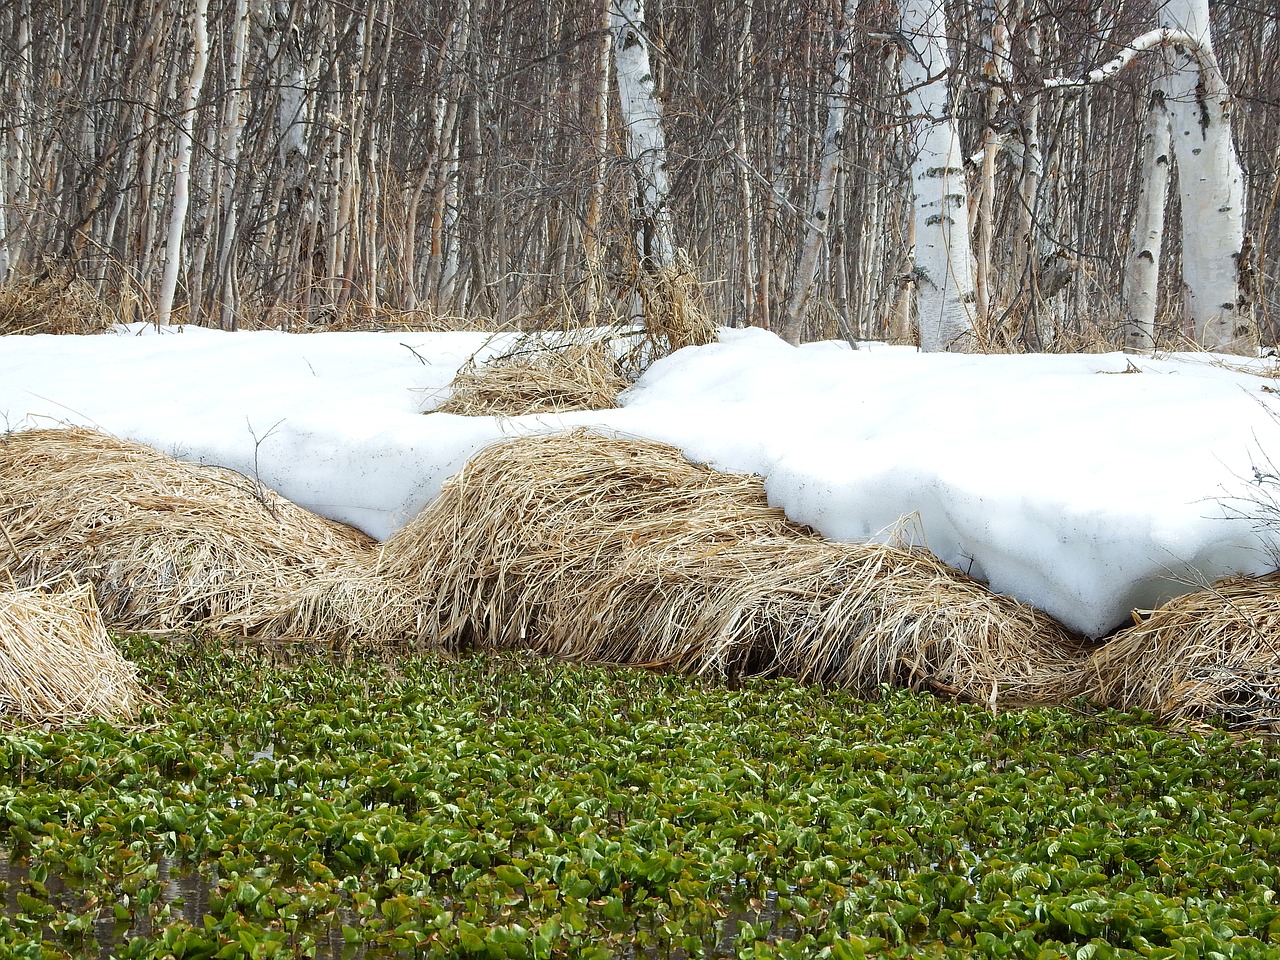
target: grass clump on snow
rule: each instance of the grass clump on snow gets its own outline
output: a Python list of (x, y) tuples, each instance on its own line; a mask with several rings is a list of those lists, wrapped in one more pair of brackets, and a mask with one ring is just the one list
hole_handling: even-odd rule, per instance
[(1074, 695), (1084, 681), (1073, 639), (1047, 615), (1000, 596), (922, 551), (886, 545), (830, 543), (768, 505), (760, 477), (720, 473), (690, 462), (675, 447), (636, 438), (609, 437), (581, 431), (501, 442), (475, 456), (423, 513), (384, 544), (377, 573), (386, 578), (421, 584), (426, 636), (448, 648), (529, 649), (572, 659), (662, 666), (718, 676), (785, 675), (866, 692), (886, 683), (942, 689), (972, 699), (1061, 700)]
[(238, 630), (254, 617), (258, 602), (284, 587), (298, 589), (372, 549), (373, 541), (362, 533), (311, 514), (248, 477), (223, 468), (184, 463), (145, 446), (86, 429), (59, 429), (18, 432), (0, 437), (0, 565), (22, 587), (68, 579), (93, 586), (104, 620), (117, 629), (159, 631), (196, 627)]
[(1280, 724), (1280, 573), (1259, 578), (1235, 577), (1219, 581), (1208, 588), (1177, 597), (1155, 610), (1135, 614), (1135, 624), (1117, 633), (1092, 655), (1090, 696), (1099, 702), (1150, 711), (1168, 719), (1213, 716), (1244, 724)]
[(126, 650), (173, 706), (145, 708), (139, 729), (92, 723), (72, 731), (15, 730), (0, 735), (0, 856), (7, 859), (0, 895), (0, 949), (46, 956), (274, 956), (567, 957), (663, 956), (1036, 958), (1053, 957), (1274, 956), (1280, 948), (1280, 816), (1273, 801), (1280, 764), (1272, 743), (1209, 731), (1177, 733), (1151, 725), (1148, 717), (1043, 707), (1004, 713), (898, 690), (866, 700), (781, 680), (729, 687), (680, 676), (572, 665), (527, 656), (337, 660), (302, 649), (134, 640)]
[(520, 338), (498, 355), (479, 361), (473, 358), (460, 368), (452, 383), (450, 396), (434, 412), (473, 416), (512, 416), (586, 409), (596, 410), (616, 407), (618, 395), (628, 384), (621, 371), (613, 343), (607, 337), (554, 339), (534, 334)]

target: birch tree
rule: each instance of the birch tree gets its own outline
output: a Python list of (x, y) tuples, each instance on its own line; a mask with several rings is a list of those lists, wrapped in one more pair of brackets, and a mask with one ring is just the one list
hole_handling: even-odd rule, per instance
[(1148, 106), (1142, 144), (1142, 175), (1123, 288), (1123, 299), (1125, 314), (1124, 347), (1137, 353), (1150, 351), (1156, 346), (1155, 321), (1157, 306), (1157, 289), (1164, 237), (1164, 226), (1170, 171), (1172, 164), (1172, 130), (1164, 91), (1153, 83)]
[(1196, 342), (1207, 349), (1228, 352), (1251, 352), (1256, 344), (1251, 311), (1251, 293), (1239, 282), (1250, 266), (1245, 262), (1244, 199), (1243, 176), (1235, 151), (1231, 122), (1233, 98), (1226, 85), (1212, 44), (1208, 0), (1167, 0), (1160, 11), (1161, 27), (1184, 34), (1188, 42), (1171, 44), (1172, 75), (1168, 82), (1168, 105), (1176, 159), (1183, 226), (1182, 239), (1183, 282), (1187, 311)]
[(1153, 310), (1159, 243), (1163, 235), (1163, 215), (1149, 207), (1168, 172), (1158, 168), (1162, 158), (1167, 162), (1160, 114), (1166, 114), (1171, 128), (1172, 153), (1177, 166), (1182, 220), (1182, 283), (1188, 331), (1197, 344), (1212, 351), (1250, 353), (1256, 345), (1250, 288), (1241, 281), (1251, 270), (1245, 238), (1243, 176), (1235, 151), (1230, 122), (1232, 99), (1215, 54), (1210, 33), (1207, 0), (1168, 0), (1161, 12), (1162, 25), (1133, 39), (1118, 55), (1082, 78), (1051, 78), (1043, 82), (1047, 88), (1082, 88), (1108, 80), (1152, 50), (1167, 50), (1171, 73), (1153, 93), (1152, 104), (1160, 107), (1148, 125), (1149, 140), (1142, 173), (1152, 198), (1142, 203), (1135, 259), (1130, 263), (1128, 288), (1136, 308), (1144, 312), (1127, 320), (1126, 334), (1140, 348), (1151, 334), (1145, 312)]
[(610, 25), (614, 41), (614, 68), (621, 106), (621, 120), (626, 132), (628, 155), (634, 177), (637, 249), (644, 265), (653, 270), (676, 267), (676, 249), (672, 213), (669, 203), (670, 187), (666, 144), (660, 105), (657, 99), (644, 18), (643, 0), (610, 0)]
[(900, 33), (906, 46), (901, 66), (905, 97), (915, 133), (912, 179), (915, 196), (914, 276), (920, 345), (924, 351), (963, 349), (971, 344), (973, 327), (974, 273), (967, 195), (958, 127), (952, 114), (948, 82), (950, 67), (942, 0), (904, 0), (900, 8)]
[(189, 204), (189, 188), (194, 138), (194, 126), (208, 60), (207, 11), (207, 0), (195, 0), (192, 21), (193, 63), (186, 87), (183, 108), (178, 127), (176, 156), (171, 205), (165, 249), (165, 265), (156, 308), (156, 326), (167, 326), (170, 322), (179, 271), (183, 260), (183, 240), (186, 215)]

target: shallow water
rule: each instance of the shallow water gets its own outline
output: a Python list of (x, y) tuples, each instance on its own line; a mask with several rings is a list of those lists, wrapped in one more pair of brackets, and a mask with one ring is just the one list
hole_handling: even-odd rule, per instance
[[(195, 926), (201, 926), (210, 906), (210, 896), (217, 884), (217, 878), (194, 870), (182, 870), (170, 858), (162, 857), (156, 863), (161, 902), (169, 906), (169, 915), (164, 924), (185, 920)], [(153, 920), (145, 915), (132, 922), (117, 921), (112, 902), (103, 902), (91, 936), (59, 936), (46, 926), (42, 930), (42, 937), (46, 942), (58, 944), (79, 956), (110, 960), (122, 945), (133, 939), (153, 936)], [(316, 924), (301, 930), (316, 942), (316, 960), (355, 960), (395, 956), (391, 953), (368, 952), (363, 946), (345, 944), (341, 932), (342, 923), (358, 924), (355, 914), (340, 909), (338, 918), (331, 924)], [(0, 916), (15, 917), (21, 912), (17, 902), (18, 892), (30, 892), (30, 863), (12, 857), (8, 851), (0, 847)], [(91, 908), (87, 889), (73, 879), (63, 877), (50, 870), (44, 882), (48, 895), (46, 902), (57, 910), (82, 914)]]
[[(731, 888), (723, 896), (723, 919), (714, 941), (705, 943), (711, 956), (733, 956), (742, 923), (769, 924), (772, 938), (784, 939), (796, 933), (793, 922), (778, 909), (778, 892), (770, 890), (762, 900), (743, 901), (743, 891)], [(164, 926), (182, 919), (197, 927), (203, 924), (218, 877), (196, 870), (185, 870), (169, 858), (163, 857), (156, 862), (161, 901), (170, 908)], [(121, 946), (133, 939), (159, 933), (146, 915), (131, 923), (116, 920), (112, 902), (103, 902), (91, 936), (59, 936), (47, 927), (41, 931), (45, 942), (58, 944), (78, 956), (111, 960)], [(389, 960), (402, 954), (389, 948), (345, 944), (342, 934), (342, 925), (359, 926), (359, 916), (347, 908), (340, 906), (332, 923), (301, 925), (298, 931), (314, 939), (316, 960)], [(18, 892), (29, 892), (29, 864), (0, 847), (0, 916), (16, 917), (20, 912), (16, 899)], [(57, 910), (81, 914), (90, 909), (87, 889), (72, 878), (63, 878), (50, 869), (44, 883), (48, 896), (46, 901)], [(683, 949), (638, 948), (624, 948), (616, 955), (622, 960), (683, 960), (687, 955)]]

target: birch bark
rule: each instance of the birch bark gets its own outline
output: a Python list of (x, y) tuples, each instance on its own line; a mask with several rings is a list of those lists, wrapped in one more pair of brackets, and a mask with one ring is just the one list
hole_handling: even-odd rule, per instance
[(675, 267), (676, 248), (672, 215), (668, 202), (670, 191), (666, 146), (660, 107), (656, 95), (642, 0), (610, 0), (610, 25), (614, 40), (614, 65), (621, 106), (621, 118), (627, 134), (628, 153), (636, 186), (635, 199), (637, 246), (643, 265), (652, 270)]
[(912, 174), (915, 193), (915, 279), (920, 346), (925, 352), (969, 347), (973, 330), (974, 269), (962, 151), (957, 126), (951, 110), (947, 79), (950, 68), (942, 0), (904, 0), (900, 9), (900, 31), (907, 47), (900, 67), (910, 114), (917, 124)]
[(194, 126), (208, 60), (207, 11), (207, 0), (195, 0), (192, 18), (193, 62), (184, 97), (184, 106), (177, 133), (176, 165), (173, 182), (173, 193), (165, 249), (165, 265), (157, 305), (156, 326), (166, 326), (170, 323), (178, 276), (182, 261), (182, 245), (186, 215), (189, 203), (189, 186), (194, 138)]
[(1082, 87), (1106, 81), (1131, 64), (1140, 54), (1160, 47), (1170, 50), (1171, 69), (1165, 102), (1171, 124), (1173, 156), (1177, 165), (1183, 227), (1182, 242), (1183, 294), (1192, 338), (1205, 349), (1231, 353), (1250, 353), (1257, 347), (1257, 333), (1252, 314), (1252, 290), (1241, 280), (1251, 272), (1244, 228), (1245, 201), (1242, 171), (1236, 155), (1231, 127), (1232, 98), (1212, 46), (1207, 0), (1168, 0), (1160, 10), (1161, 26), (1132, 40), (1115, 58), (1081, 78), (1051, 78), (1044, 81), (1045, 88)]
[(1196, 342), (1207, 349), (1232, 353), (1249, 352), (1257, 345), (1249, 293), (1239, 281), (1245, 270), (1244, 185), (1231, 131), (1232, 97), (1221, 72), (1212, 46), (1208, 0), (1168, 0), (1161, 9), (1161, 26), (1183, 31), (1194, 40), (1199, 50), (1173, 45), (1168, 107), (1172, 126), (1183, 223), (1182, 246), (1184, 295), (1188, 315), (1194, 327)]
[(1159, 269), (1163, 243), (1165, 209), (1171, 163), (1171, 125), (1163, 90), (1152, 87), (1144, 132), (1140, 190), (1130, 251), (1124, 277), (1123, 298), (1125, 307), (1124, 344), (1126, 351), (1148, 352), (1155, 348), (1155, 318)]

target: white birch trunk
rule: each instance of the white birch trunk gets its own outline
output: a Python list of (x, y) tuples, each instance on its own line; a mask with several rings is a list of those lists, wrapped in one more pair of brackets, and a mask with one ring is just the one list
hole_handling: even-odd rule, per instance
[(857, 0), (845, 0), (841, 24), (842, 38), (835, 65), (831, 90), (828, 96), (827, 121), (818, 178), (813, 190), (805, 231), (792, 281), (792, 286), (780, 334), (790, 342), (797, 345), (801, 340), (802, 314), (815, 286), (820, 255), (827, 236), (827, 227), (844, 147), (844, 134), (848, 108), (848, 95), (851, 82), (854, 34), (853, 24), (857, 9)]
[(1168, 102), (1177, 165), (1183, 224), (1182, 247), (1183, 281), (1187, 312), (1193, 324), (1197, 343), (1209, 350), (1228, 352), (1251, 352), (1256, 345), (1250, 300), (1240, 281), (1245, 242), (1244, 225), (1245, 198), (1242, 171), (1236, 155), (1231, 127), (1232, 98), (1214, 55), (1210, 30), (1208, 0), (1168, 0), (1161, 9), (1161, 25), (1186, 32), (1200, 47), (1195, 51), (1174, 45)]
[(238, 169), (245, 121), (244, 66), (248, 39), (249, 17), (248, 0), (236, 0), (227, 83), (227, 94), (220, 138), (220, 170), (219, 187), (221, 214), (221, 232), (218, 256), (218, 282), (221, 286), (220, 324), (226, 331), (238, 328), (239, 307), (237, 285), (235, 281), (236, 259), (234, 254), (238, 236)]
[(1143, 53), (1157, 48), (1170, 48), (1173, 74), (1167, 84), (1174, 159), (1177, 164), (1183, 226), (1182, 245), (1184, 299), (1193, 337), (1204, 349), (1245, 354), (1256, 348), (1256, 329), (1253, 323), (1251, 293), (1240, 280), (1250, 269), (1245, 241), (1243, 176), (1235, 151), (1231, 128), (1232, 100), (1212, 46), (1207, 0), (1169, 0), (1161, 7), (1159, 27), (1132, 40), (1117, 57), (1081, 78), (1054, 77), (1043, 82), (1046, 88), (1083, 87), (1112, 78)]
[(676, 266), (677, 253), (672, 216), (668, 201), (670, 191), (665, 138), (650, 60), (642, 0), (610, 0), (610, 23), (614, 41), (614, 62), (621, 107), (621, 119), (627, 133), (628, 152), (636, 185), (635, 203), (638, 232), (637, 244), (643, 263), (652, 270)]
[(170, 323), (178, 276), (182, 260), (182, 244), (189, 197), (189, 187), (195, 118), (203, 85), (208, 56), (208, 39), (206, 30), (207, 0), (195, 0), (192, 19), (193, 65), (184, 96), (184, 106), (178, 127), (176, 159), (172, 198), (165, 249), (165, 265), (157, 305), (156, 326), (166, 326)]
[(1155, 348), (1155, 319), (1160, 261), (1163, 243), (1165, 210), (1171, 163), (1171, 127), (1164, 92), (1153, 85), (1143, 137), (1141, 179), (1136, 216), (1124, 279), (1123, 298), (1125, 308), (1124, 349), (1135, 352), (1149, 352)]
[(942, 0), (904, 0), (900, 9), (900, 31), (907, 46), (901, 69), (909, 112), (917, 124), (912, 176), (915, 193), (915, 283), (921, 349), (931, 351), (967, 348), (972, 340), (974, 287), (974, 269), (963, 158), (957, 126), (952, 115), (947, 80), (950, 69)]

